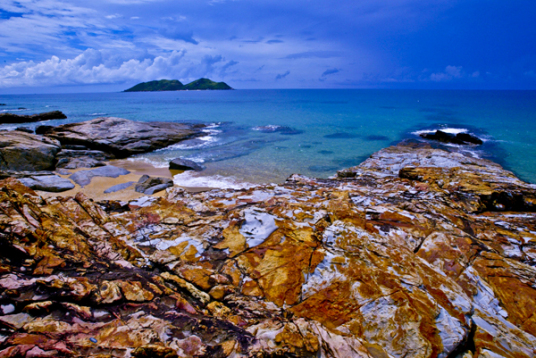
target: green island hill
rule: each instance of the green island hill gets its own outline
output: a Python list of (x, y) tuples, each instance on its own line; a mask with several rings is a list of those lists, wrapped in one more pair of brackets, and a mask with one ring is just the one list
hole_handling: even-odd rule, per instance
[(176, 80), (158, 80), (140, 83), (124, 91), (125, 92), (157, 91), (167, 91), (190, 90), (231, 90), (232, 88), (224, 82), (215, 82), (209, 79), (202, 78), (184, 85), (180, 81)]

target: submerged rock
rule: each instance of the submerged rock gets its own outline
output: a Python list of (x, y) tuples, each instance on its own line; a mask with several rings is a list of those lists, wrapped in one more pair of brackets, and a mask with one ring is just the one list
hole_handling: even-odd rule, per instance
[(118, 158), (122, 158), (159, 149), (192, 137), (204, 134), (200, 130), (205, 126), (170, 122), (141, 122), (113, 117), (103, 117), (91, 120), (75, 123), (71, 123), (49, 128), (37, 127), (36, 132), (44, 134), (49, 137), (59, 140), (62, 145), (82, 145), (90, 149), (103, 151), (113, 155)]
[(115, 202), (96, 203), (84, 196), (44, 199), (12, 178), (0, 181), (0, 302), (2, 310), (0, 356), (24, 356), (31, 352), (42, 356), (195, 357), (532, 357), (536, 356), (536, 185), (524, 183), (495, 163), (412, 143), (387, 148), (335, 179), (316, 179), (294, 175), (282, 185), (262, 185), (240, 190), (214, 190), (192, 194), (174, 186), (162, 198), (146, 197), (129, 203)]
[[(52, 111), (38, 114), (30, 115), (20, 115), (9, 113), (0, 113), (0, 124), (5, 123), (22, 123), (35, 122), (47, 120), (58, 119), (65, 119), (68, 117), (60, 111)], [(18, 109), (24, 109), (23, 107)]]

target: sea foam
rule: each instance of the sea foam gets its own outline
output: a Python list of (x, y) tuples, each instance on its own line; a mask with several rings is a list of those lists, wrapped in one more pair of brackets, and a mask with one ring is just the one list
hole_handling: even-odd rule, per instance
[(254, 187), (257, 185), (250, 183), (246, 182), (242, 182), (232, 177), (226, 177), (218, 175), (208, 176), (199, 176), (199, 174), (187, 171), (183, 173), (175, 175), (173, 178), (175, 185), (185, 187), (204, 187), (208, 188), (229, 189), (245, 189)]

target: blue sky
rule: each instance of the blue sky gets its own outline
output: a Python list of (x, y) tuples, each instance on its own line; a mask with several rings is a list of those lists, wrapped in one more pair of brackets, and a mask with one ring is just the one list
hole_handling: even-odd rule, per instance
[(95, 91), (117, 91), (142, 81), (166, 78), (187, 82), (203, 77), (226, 82), (236, 89), (257, 88), (417, 88), (536, 89), (536, 2), (532, 0), (496, 1), (492, 0), (338, 0), (93, 0), (89, 2), (73, 0), (3, 0), (0, 5), (0, 92)]

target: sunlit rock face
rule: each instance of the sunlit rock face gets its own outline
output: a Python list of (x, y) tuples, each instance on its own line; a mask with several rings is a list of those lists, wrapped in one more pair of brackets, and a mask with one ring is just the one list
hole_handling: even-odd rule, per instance
[(192, 194), (174, 186), (163, 198), (126, 203), (112, 202), (96, 203), (79, 193), (76, 197), (44, 199), (12, 178), (0, 182), (0, 357), (66, 356), (107, 357), (530, 357), (536, 356), (536, 186), (524, 183), (494, 163), (424, 146), (400, 145), (380, 151), (358, 167), (346, 169), (334, 179), (318, 180), (295, 175), (280, 186), (267, 185), (241, 190), (215, 190)]

